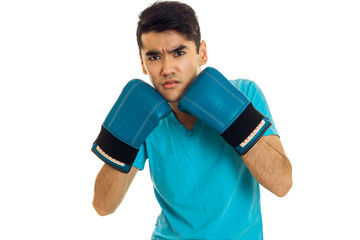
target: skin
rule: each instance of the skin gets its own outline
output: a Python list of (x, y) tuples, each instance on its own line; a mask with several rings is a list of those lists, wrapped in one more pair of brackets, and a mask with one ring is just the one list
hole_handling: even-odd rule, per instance
[[(177, 105), (181, 97), (191, 83), (201, 71), (201, 66), (207, 63), (208, 58), (205, 41), (202, 42), (198, 52), (194, 42), (186, 39), (183, 35), (175, 31), (167, 31), (163, 32), (150, 32), (142, 34), (142, 39), (143, 47), (140, 52), (140, 58), (143, 73), (149, 76), (150, 81), (154, 87), (169, 103), (176, 117), (184, 126), (188, 130), (192, 128), (197, 118), (184, 113), (178, 110)], [(269, 135), (261, 138), (242, 158), (249, 170), (257, 181), (264, 187), (276, 195), (282, 197), (286, 195), (292, 186), (292, 169), (291, 164), (285, 153), (279, 137), (273, 135)], [(93, 206), (100, 216), (104, 216), (113, 213), (120, 204), (124, 198), (128, 189), (138, 170), (133, 166), (129, 174), (125, 174), (110, 167), (104, 164), (96, 179)]]
[(169, 103), (175, 115), (179, 120), (188, 130), (191, 129), (196, 120), (196, 117), (180, 112), (177, 107), (178, 102), (185, 91), (190, 84), (201, 71), (201, 66), (206, 64), (208, 60), (205, 41), (202, 42), (198, 52), (194, 42), (186, 39), (183, 35), (175, 31), (166, 31), (161, 33), (155, 32), (150, 32), (142, 35), (143, 48), (141, 51), (140, 56), (143, 73), (149, 76), (150, 81), (154, 87)]

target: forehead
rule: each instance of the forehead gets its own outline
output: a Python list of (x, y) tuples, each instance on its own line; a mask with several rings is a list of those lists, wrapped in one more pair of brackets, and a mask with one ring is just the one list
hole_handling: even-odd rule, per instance
[(171, 49), (177, 46), (182, 45), (183, 45), (190, 49), (195, 49), (196, 47), (194, 42), (190, 40), (187, 40), (185, 36), (177, 31), (173, 31), (169, 30), (171, 31), (157, 32), (153, 31), (141, 34), (142, 45), (143, 43), (143, 49), (146, 50), (153, 49), (151, 50)]

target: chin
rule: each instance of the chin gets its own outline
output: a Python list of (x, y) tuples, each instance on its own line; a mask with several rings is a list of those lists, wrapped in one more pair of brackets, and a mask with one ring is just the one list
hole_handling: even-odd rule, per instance
[(170, 94), (162, 93), (161, 95), (170, 103), (172, 103), (180, 101), (180, 99), (182, 95), (176, 94)]
[(168, 97), (163, 97), (170, 103), (172, 103), (179, 102), (181, 97), (172, 97), (166, 96)]
[(180, 101), (180, 98), (164, 98), (170, 103), (175, 103)]

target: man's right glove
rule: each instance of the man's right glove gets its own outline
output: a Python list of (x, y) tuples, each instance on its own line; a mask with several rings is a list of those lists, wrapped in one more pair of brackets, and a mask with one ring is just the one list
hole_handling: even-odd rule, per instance
[(141, 80), (136, 79), (130, 81), (124, 88), (122, 92), (106, 118), (103, 124), (99, 135), (92, 146), (92, 151), (102, 160), (107, 164), (123, 172), (128, 173), (136, 157), (140, 147), (151, 132), (158, 124), (160, 120), (164, 118), (170, 114), (172, 110), (168, 103), (152, 86)]

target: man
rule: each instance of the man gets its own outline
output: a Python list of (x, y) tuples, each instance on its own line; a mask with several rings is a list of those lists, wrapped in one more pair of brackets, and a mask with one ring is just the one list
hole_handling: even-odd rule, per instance
[(263, 239), (260, 205), (259, 183), (278, 196), (285, 196), (292, 185), (292, 168), (280, 141), (264, 96), (259, 88), (254, 82), (241, 79), (229, 82), (217, 69), (208, 68), (201, 72), (201, 67), (207, 63), (207, 53), (205, 41), (201, 41), (199, 25), (194, 11), (187, 5), (177, 2), (156, 2), (140, 14), (137, 31), (137, 36), (143, 73), (148, 75), (154, 88), (139, 80), (132, 80), (126, 86), (105, 121), (92, 149), (96, 155), (105, 162), (96, 179), (93, 206), (101, 216), (113, 213), (122, 201), (131, 183), (139, 169), (143, 169), (148, 158), (155, 194), (162, 210), (157, 220), (152, 239)]

